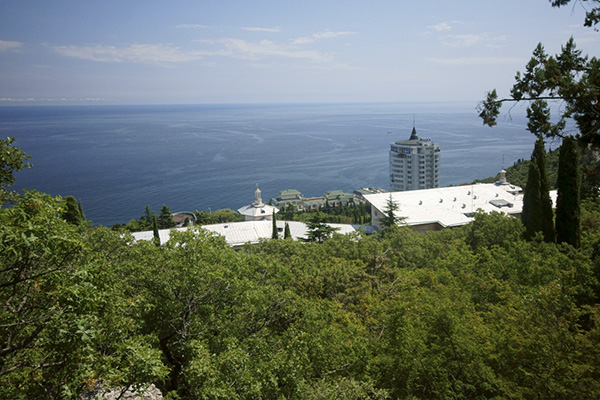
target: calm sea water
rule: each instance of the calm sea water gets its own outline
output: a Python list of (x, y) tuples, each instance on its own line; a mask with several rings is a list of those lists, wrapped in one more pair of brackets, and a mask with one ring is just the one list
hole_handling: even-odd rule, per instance
[(87, 218), (95, 223), (109, 226), (142, 215), (147, 204), (157, 212), (164, 203), (173, 211), (230, 208), (236, 209), (252, 201), (257, 182), (266, 201), (284, 189), (297, 189), (307, 196), (316, 196), (333, 189), (349, 191), (368, 186), (388, 188), (388, 154), (390, 142), (409, 138), (414, 119), (419, 135), (439, 143), (442, 151), (441, 186), (456, 185), (495, 175), (502, 167), (512, 165), (518, 158), (529, 158), (535, 138), (525, 130), (526, 123), (521, 113), (513, 111), (511, 119), (502, 116), (496, 128), (483, 127), (473, 103), (401, 103), (396, 104), (232, 105), (34, 107), (0, 107), (0, 137), (14, 136), (16, 145), (30, 155), (33, 168), (16, 173), (16, 189), (34, 189), (55, 195), (71, 195), (81, 199)]

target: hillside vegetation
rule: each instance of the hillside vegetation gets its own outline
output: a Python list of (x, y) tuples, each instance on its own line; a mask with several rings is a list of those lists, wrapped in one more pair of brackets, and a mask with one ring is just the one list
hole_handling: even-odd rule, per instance
[(154, 383), (170, 398), (447, 398), (451, 397), (556, 398), (596, 398), (600, 396), (600, 315), (598, 293), (600, 204), (588, 203), (584, 208), (582, 248), (522, 239), (522, 222), (496, 214), (477, 214), (475, 222), (462, 228), (419, 234), (403, 227), (370, 236), (335, 236), (322, 244), (272, 240), (234, 252), (222, 239), (198, 228), (174, 234), (163, 247), (146, 241), (131, 246), (132, 238), (107, 229), (69, 223), (63, 217), (63, 200), (31, 192), (16, 200), (15, 206), (0, 209), (1, 317), (0, 398), (72, 398), (101, 381), (112, 386)]

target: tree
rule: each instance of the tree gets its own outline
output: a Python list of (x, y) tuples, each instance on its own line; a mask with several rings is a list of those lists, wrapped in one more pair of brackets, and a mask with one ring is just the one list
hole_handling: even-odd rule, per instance
[(286, 221), (285, 226), (284, 235), (284, 239), (286, 239), (291, 238), (291, 234), (289, 225)]
[[(588, 27), (592, 27), (600, 22), (600, 6), (592, 6), (590, 10), (586, 8), (586, 16), (584, 26)], [(560, 7), (568, 4), (573, 0), (550, 0), (553, 7)], [(600, 0), (577, 0), (584, 8), (586, 3), (595, 4), (600, 4)]]
[(125, 293), (124, 278), (130, 271), (121, 271), (119, 256), (129, 249), (126, 240), (119, 235), (102, 228), (83, 231), (61, 217), (61, 199), (33, 192), (27, 192), (17, 199), (14, 206), (0, 209), (0, 339), (0, 398), (78, 398), (80, 393), (86, 386), (100, 379), (113, 387), (148, 382), (165, 375), (159, 352), (151, 347), (152, 337), (138, 334), (135, 313), (130, 312), (139, 301), (136, 294)]
[[(549, 194), (549, 186), (546, 171), (546, 162), (544, 141), (542, 137), (538, 136), (534, 149), (529, 167), (529, 174), (523, 200), (523, 205), (522, 220), (526, 228), (525, 236), (529, 241), (538, 232), (542, 232), (546, 242), (554, 242), (555, 238), (552, 204)], [(530, 131), (535, 132), (536, 130), (530, 126)]]
[(540, 175), (537, 163), (531, 162), (530, 164), (527, 185), (525, 189), (523, 200), (522, 221), (526, 229), (525, 232), (525, 238), (529, 240), (533, 238), (537, 232), (542, 232), (542, 226), (541, 200), (540, 195)]
[(279, 238), (276, 220), (275, 210), (273, 210), (272, 215), (272, 239), (277, 239)]
[(27, 168), (31, 166), (27, 161), (30, 157), (19, 148), (11, 146), (15, 139), (8, 136), (6, 140), (0, 140), (0, 204), (5, 201), (10, 199), (12, 196), (6, 189), (14, 184), (15, 181), (14, 172)]
[[(536, 48), (531, 59), (527, 64), (525, 73), (517, 72), (514, 85), (511, 90), (511, 97), (499, 100), (495, 89), (489, 92), (486, 97), (478, 106), (479, 114), (485, 125), (494, 126), (503, 103), (525, 101), (540, 105), (547, 100), (553, 100), (562, 101), (564, 105), (560, 110), (558, 122), (545, 126), (541, 133), (547, 137), (567, 137), (563, 132), (566, 120), (570, 118), (574, 119), (579, 130), (575, 137), (581, 144), (596, 147), (600, 146), (600, 104), (597, 100), (600, 94), (600, 61), (594, 57), (589, 59), (577, 49), (574, 41), (571, 37), (563, 47), (561, 53), (555, 56), (547, 56), (541, 43)], [(549, 119), (549, 111), (540, 113), (531, 106), (528, 110), (528, 116), (533, 125), (544, 126)], [(542, 116), (542, 121), (535, 121)]]
[(77, 200), (77, 204), (79, 212), (79, 213), (82, 223), (86, 223), (87, 221), (87, 220), (84, 213), (81, 201), (81, 199), (79, 199)]
[(156, 216), (155, 215), (152, 219), (153, 238), (154, 242), (157, 246), (160, 246), (161, 243), (160, 238), (157, 220)]
[(309, 231), (308, 236), (305, 240), (309, 242), (313, 242), (322, 243), (332, 235), (338, 228), (334, 228), (325, 223), (326, 217), (322, 212), (318, 212), (313, 215), (311, 219), (306, 223)]
[(579, 163), (577, 146), (573, 138), (569, 137), (563, 139), (563, 143), (560, 149), (560, 158), (557, 184), (558, 188), (556, 218), (557, 241), (560, 243), (568, 243), (577, 248), (580, 243), (580, 213), (579, 176), (578, 167)]
[(85, 224), (85, 218), (82, 213), (81, 204), (72, 196), (66, 196), (64, 199), (64, 205), (63, 218), (69, 223), (79, 226)]
[(170, 211), (170, 209), (166, 204), (162, 206), (160, 214), (158, 218), (158, 225), (160, 229), (166, 229), (174, 227), (176, 224), (173, 220), (172, 215)]
[(399, 205), (393, 199), (391, 193), (386, 203), (386, 207), (384, 211), (384, 216), (380, 220), (380, 224), (384, 230), (388, 230), (400, 223), (405, 218), (397, 216), (396, 213), (399, 209)]

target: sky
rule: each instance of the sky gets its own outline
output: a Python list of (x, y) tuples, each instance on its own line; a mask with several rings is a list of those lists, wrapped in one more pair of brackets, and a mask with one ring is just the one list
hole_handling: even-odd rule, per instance
[(548, 0), (294, 0), (255, 1), (251, 0), (185, 0), (171, 1), (141, 0), (0, 0), (0, 105), (95, 104), (305, 103), (477, 101), (495, 87), (501, 96), (509, 94), (516, 71), (522, 71), (536, 45), (541, 42), (549, 54), (556, 54), (571, 35), (583, 52), (592, 56), (600, 55), (600, 33), (583, 26), (585, 12), (580, 2), (560, 8), (552, 8)]

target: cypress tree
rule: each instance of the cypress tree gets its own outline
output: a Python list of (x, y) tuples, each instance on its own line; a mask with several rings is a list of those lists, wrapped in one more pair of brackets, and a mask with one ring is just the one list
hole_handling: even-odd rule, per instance
[(540, 189), (540, 175), (537, 163), (532, 161), (529, 166), (529, 171), (527, 183), (524, 193), (523, 202), (523, 207), (521, 219), (525, 227), (525, 238), (528, 240), (532, 239), (536, 233), (542, 231), (542, 220)]
[(536, 142), (532, 156), (532, 162), (537, 163), (539, 174), (540, 207), (540, 216), (541, 220), (540, 225), (544, 238), (545, 242), (555, 242), (554, 215), (552, 207), (552, 201), (549, 194), (550, 187), (548, 181), (546, 170), (546, 154), (544, 141), (540, 136)]
[(278, 232), (277, 228), (276, 219), (275, 210), (273, 210), (272, 215), (272, 239), (278, 239)]
[(160, 244), (160, 238), (159, 233), (157, 220), (156, 216), (153, 216), (152, 219), (153, 232), (154, 240), (155, 243), (158, 247)]
[(555, 236), (553, 217), (552, 202), (549, 195), (549, 186), (546, 171), (546, 157), (544, 141), (541, 136), (538, 136), (531, 158), (528, 175), (527, 183), (525, 188), (523, 202), (522, 221), (525, 226), (525, 238), (530, 241), (537, 232), (542, 232), (545, 242), (554, 242)]
[(72, 196), (66, 196), (64, 199), (64, 207), (63, 218), (69, 223), (75, 225), (81, 225), (83, 222), (83, 218), (81, 214), (80, 207), (78, 204), (76, 199)]
[(558, 190), (556, 212), (556, 230), (558, 243), (568, 243), (577, 248), (580, 244), (580, 196), (579, 157), (575, 139), (569, 136), (564, 138), (560, 149), (559, 158), (559, 165), (557, 179), (557, 188)]
[(285, 223), (284, 238), (285, 239), (292, 238), (291, 235), (290, 228), (287, 222)]
[(79, 213), (81, 223), (85, 223), (87, 222), (82, 206), (81, 201), (79, 198), (77, 202)]

